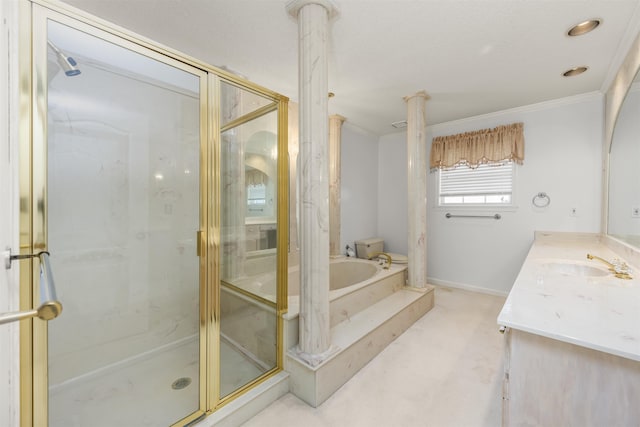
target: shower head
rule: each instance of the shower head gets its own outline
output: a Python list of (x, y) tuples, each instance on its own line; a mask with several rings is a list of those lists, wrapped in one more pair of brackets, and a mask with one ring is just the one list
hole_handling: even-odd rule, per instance
[(60, 66), (64, 71), (66, 76), (75, 76), (81, 74), (81, 71), (77, 68), (77, 64), (75, 60), (71, 57), (66, 55), (50, 41), (48, 41), (48, 45), (49, 45), (56, 55), (57, 61)]

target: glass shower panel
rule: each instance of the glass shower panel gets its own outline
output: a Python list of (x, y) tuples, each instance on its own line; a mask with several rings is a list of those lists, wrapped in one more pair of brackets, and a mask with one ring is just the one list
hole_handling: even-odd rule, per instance
[(200, 227), (199, 151), (200, 147), (200, 76), (61, 24), (49, 20), (47, 60), (48, 97), (47, 118), (47, 238), (56, 277), (58, 297), (64, 304), (64, 314), (48, 327), (49, 426), (168, 426), (199, 410), (200, 393), (200, 313), (200, 266), (196, 250), (196, 234)]
[(222, 127), (221, 150), (221, 197), (220, 322), (220, 396), (224, 397), (261, 376), (277, 366), (276, 284), (277, 260), (276, 238), (277, 234), (277, 140), (278, 112), (274, 103), (256, 102), (257, 96), (243, 89), (223, 82), (221, 86), (221, 116), (234, 118), (220, 121), (230, 124)]

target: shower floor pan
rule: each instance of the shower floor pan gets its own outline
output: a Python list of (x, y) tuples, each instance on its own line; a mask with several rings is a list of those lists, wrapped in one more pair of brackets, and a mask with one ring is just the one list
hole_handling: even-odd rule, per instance
[[(49, 395), (49, 426), (54, 427), (75, 427), (152, 426), (169, 425), (198, 410), (199, 396), (199, 342), (194, 338), (151, 356), (115, 367), (108, 367), (97, 374), (89, 374), (53, 388)], [(253, 361), (226, 341), (221, 339), (221, 389), (222, 396), (226, 395), (259, 376), (264, 370)]]

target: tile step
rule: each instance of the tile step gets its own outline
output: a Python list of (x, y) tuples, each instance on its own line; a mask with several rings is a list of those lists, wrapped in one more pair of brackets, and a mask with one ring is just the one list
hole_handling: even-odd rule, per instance
[(382, 325), (394, 316), (409, 306), (425, 294), (424, 292), (408, 289), (402, 289), (388, 296), (365, 309), (340, 322), (331, 329), (332, 344), (341, 349), (349, 348), (351, 345)]
[(433, 287), (429, 286), (426, 290), (415, 290), (404, 288), (339, 323), (331, 329), (333, 353), (316, 366), (310, 366), (291, 350), (287, 353), (285, 369), (290, 373), (290, 391), (295, 395), (314, 407), (319, 406), (363, 367), (415, 322), (432, 308), (434, 303)]

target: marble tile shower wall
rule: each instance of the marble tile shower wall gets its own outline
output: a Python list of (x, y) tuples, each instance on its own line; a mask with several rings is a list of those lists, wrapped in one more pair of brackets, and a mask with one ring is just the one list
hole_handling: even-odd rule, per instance
[[(49, 190), (49, 245), (56, 268), (56, 281), (61, 285), (57, 291), (67, 313), (50, 326), (50, 364), (57, 365), (50, 382), (54, 385), (180, 340), (195, 338), (198, 328), (198, 259), (196, 255), (195, 236), (199, 220), (199, 151), (198, 119), (199, 99), (194, 95), (158, 89), (132, 80), (130, 89), (122, 84), (122, 77), (104, 71), (101, 87), (87, 88), (93, 98), (104, 102), (96, 107), (104, 109), (98, 121), (95, 114), (86, 114), (81, 106), (50, 109)], [(109, 100), (120, 98), (128, 100), (127, 111), (115, 111)], [(120, 79), (119, 84), (109, 84), (111, 79)]]

